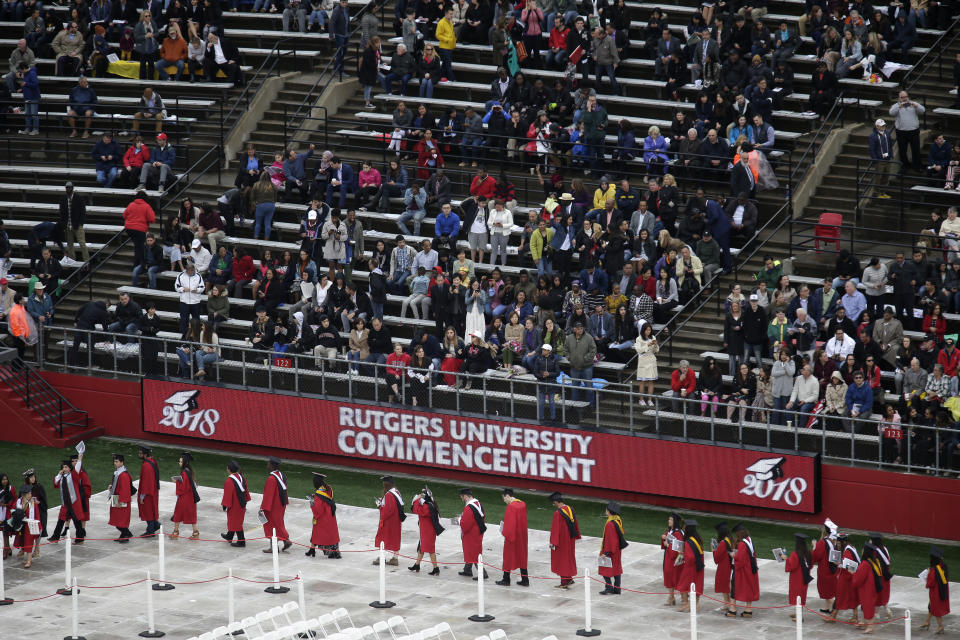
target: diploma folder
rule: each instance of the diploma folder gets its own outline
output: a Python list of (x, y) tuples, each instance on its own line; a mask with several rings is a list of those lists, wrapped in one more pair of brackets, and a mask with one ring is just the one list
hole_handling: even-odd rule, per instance
[(613, 564), (612, 562), (612, 558), (602, 554), (598, 556), (598, 567), (605, 568), (612, 568)]
[(834, 564), (839, 564), (841, 561), (841, 552), (835, 548), (834, 550), (830, 551), (828, 561)]
[(671, 550), (680, 553), (684, 551), (683, 541), (674, 538), (671, 543)]
[(842, 569), (849, 570), (854, 572), (857, 570), (859, 563), (854, 560), (850, 558), (844, 558), (842, 564)]
[(922, 570), (922, 572), (917, 576), (919, 577), (925, 584), (927, 580), (929, 575), (929, 568)]
[(263, 510), (258, 510), (257, 514), (258, 520), (261, 525), (267, 523), (268, 519), (265, 514)]
[(773, 548), (772, 551), (774, 557), (777, 562), (781, 563), (785, 562), (786, 557), (786, 553), (785, 549), (781, 548)]
[(29, 535), (39, 535), (40, 531), (40, 521), (36, 519), (25, 519), (24, 521), (26, 524)]
[(716, 538), (711, 538), (711, 546), (712, 550), (716, 550), (718, 547), (718, 542)]

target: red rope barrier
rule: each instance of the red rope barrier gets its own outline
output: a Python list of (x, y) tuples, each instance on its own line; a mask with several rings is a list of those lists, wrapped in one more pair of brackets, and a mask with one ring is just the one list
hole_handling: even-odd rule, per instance
[(134, 585), (139, 584), (146, 582), (146, 578), (133, 582), (119, 585), (102, 586), (84, 585), (78, 585), (77, 584), (78, 588), (91, 589), (109, 589), (120, 588)]

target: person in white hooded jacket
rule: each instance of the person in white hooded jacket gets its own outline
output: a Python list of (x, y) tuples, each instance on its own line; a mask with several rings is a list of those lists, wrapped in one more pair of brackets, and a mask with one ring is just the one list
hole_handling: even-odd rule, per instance
[(503, 200), (497, 199), (488, 217), (488, 226), (490, 230), (491, 256), (491, 264), (495, 265), (499, 256), (504, 267), (507, 263), (507, 248), (513, 225), (513, 213), (506, 208)]

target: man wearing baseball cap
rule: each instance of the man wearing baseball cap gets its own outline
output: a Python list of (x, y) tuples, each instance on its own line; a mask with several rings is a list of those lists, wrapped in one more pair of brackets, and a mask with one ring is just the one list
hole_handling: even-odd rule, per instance
[(538, 381), (537, 390), (538, 420), (544, 421), (544, 405), (547, 400), (550, 406), (550, 421), (556, 421), (555, 389), (552, 384), (559, 374), (559, 369), (556, 356), (553, 352), (553, 347), (548, 343), (543, 343), (539, 354), (533, 358), (533, 373)]
[(151, 151), (150, 162), (143, 164), (137, 190), (144, 190), (147, 184), (153, 177), (158, 176), (158, 189), (163, 190), (169, 176), (173, 169), (176, 159), (175, 149), (167, 142), (167, 134), (159, 133), (156, 138), (157, 146)]
[[(893, 164), (893, 143), (891, 133), (886, 127), (886, 122), (882, 119), (876, 119), (874, 128), (869, 138), (869, 153), (873, 164), (873, 168), (877, 175), (876, 185), (885, 186), (889, 184), (889, 177)], [(884, 193), (878, 193), (878, 197), (890, 197)]]

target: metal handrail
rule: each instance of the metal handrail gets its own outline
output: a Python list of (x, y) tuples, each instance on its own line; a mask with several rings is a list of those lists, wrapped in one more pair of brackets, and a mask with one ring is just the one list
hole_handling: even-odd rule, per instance
[[(790, 185), (797, 185), (803, 180), (815, 160), (821, 146), (838, 123), (842, 126), (844, 111), (844, 95), (841, 91), (809, 143), (792, 170), (790, 177)], [(788, 197), (792, 199), (792, 193), (788, 193)], [(810, 161), (805, 163), (809, 154)]]
[[(259, 91), (259, 83), (274, 73), (285, 54), (280, 47), (285, 44), (291, 42), (291, 38), (282, 38), (274, 44), (269, 55), (265, 58), (252, 77), (245, 84), (244, 88), (234, 101), (230, 109), (221, 120), (221, 126), (232, 119), (238, 110), (237, 116), (226, 133), (221, 133), (221, 144), (234, 130), (239, 125), (240, 115), (248, 109), (251, 99), (251, 92), (255, 85)], [(268, 63), (271, 63), (269, 68), (264, 71)], [(292, 52), (295, 56), (295, 46)]]
[[(960, 23), (960, 16), (957, 17), (936, 41), (901, 79), (900, 84), (900, 90), (909, 92), (926, 73), (929, 67), (936, 62), (938, 63), (942, 60), (943, 52), (949, 49), (960, 34), (957, 28)], [(950, 35), (950, 40), (944, 44), (943, 40)]]
[[(35, 412), (48, 424), (56, 430), (59, 437), (63, 437), (63, 426), (89, 427), (88, 413), (75, 407), (28, 364), (18, 360), (15, 367), (8, 364), (0, 364), (0, 379), (19, 397), (25, 402), (26, 406)], [(82, 416), (82, 422), (64, 421), (65, 413), (75, 413)], [(45, 401), (51, 400), (52, 404)], [(51, 405), (56, 404), (56, 409)]]

